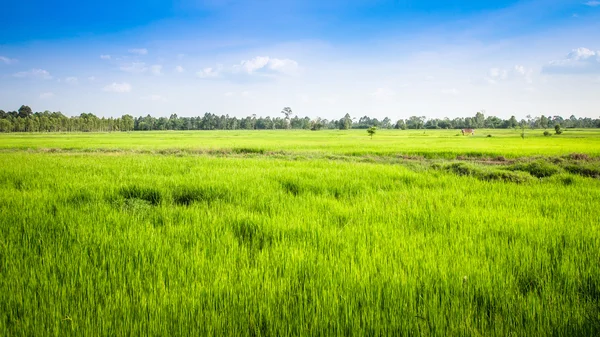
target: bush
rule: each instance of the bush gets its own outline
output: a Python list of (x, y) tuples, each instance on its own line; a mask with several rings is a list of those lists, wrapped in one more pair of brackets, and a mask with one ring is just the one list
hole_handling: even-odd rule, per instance
[(587, 177), (600, 177), (600, 168), (589, 165), (583, 165), (571, 164), (573, 165), (568, 165), (564, 167), (565, 170), (570, 173), (576, 174)]
[(488, 133), (487, 138), (491, 138), (492, 136), (493, 135), (489, 134)]
[(509, 168), (510, 170), (515, 171), (522, 171), (527, 172), (536, 177), (541, 178), (545, 177), (549, 177), (559, 172), (559, 168), (554, 165), (542, 160), (526, 163), (520, 163), (516, 164)]
[(523, 183), (528, 181), (531, 177), (530, 175), (522, 172), (513, 172), (496, 169), (488, 169), (464, 163), (454, 163), (445, 167), (445, 169), (459, 175), (466, 176), (472, 176), (480, 180), (489, 181), (501, 181), (517, 183)]
[(554, 128), (555, 129), (555, 133), (558, 135), (562, 134), (563, 130), (562, 132), (560, 124), (556, 124)]
[(552, 135), (549, 131), (545, 130), (547, 131), (544, 131), (543, 135), (544, 133), (544, 137), (545, 135), (547, 137)]

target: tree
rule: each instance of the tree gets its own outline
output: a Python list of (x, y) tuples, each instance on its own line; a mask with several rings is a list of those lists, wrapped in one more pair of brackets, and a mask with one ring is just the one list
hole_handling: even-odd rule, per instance
[(474, 118), (474, 126), (477, 128), (483, 128), (485, 123), (485, 114), (484, 116), (485, 110), (480, 111), (482, 112), (477, 112)]
[(560, 124), (556, 124), (554, 127), (556, 135), (557, 134), (558, 135), (562, 134), (563, 130), (562, 132)]
[(347, 113), (339, 122), (339, 129), (342, 130), (347, 130), (351, 128), (352, 126), (352, 120), (351, 116)]
[(402, 119), (401, 119), (397, 121), (394, 127), (395, 129), (399, 129), (404, 130), (406, 129), (406, 124), (404, 120)]
[(26, 118), (32, 115), (32, 111), (30, 107), (28, 106), (23, 105), (19, 108), (18, 113), (18, 117), (22, 118)]
[(376, 131), (377, 127), (375, 126), (373, 126), (367, 129), (367, 132), (370, 136), (372, 140), (373, 135), (377, 132)]
[(321, 118), (319, 117), (318, 117), (312, 121), (311, 122), (311, 130), (316, 131), (320, 130), (323, 128), (324, 124)]
[(12, 124), (9, 120), (5, 119), (0, 119), (0, 132), (8, 132), (12, 131)]
[(281, 112), (281, 113), (285, 115), (285, 120), (286, 128), (289, 129), (290, 127), (290, 117), (291, 117), (293, 113), (291, 108), (289, 107), (284, 107)]

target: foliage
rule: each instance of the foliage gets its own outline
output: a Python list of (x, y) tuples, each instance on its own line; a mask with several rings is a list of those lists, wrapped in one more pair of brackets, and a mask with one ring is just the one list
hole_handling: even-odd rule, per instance
[[(266, 117), (253, 115), (245, 117), (239, 117), (209, 113), (195, 117), (180, 117), (175, 114), (157, 118), (149, 115), (136, 117), (127, 114), (117, 118), (109, 117), (99, 117), (91, 113), (82, 113), (78, 116), (67, 117), (60, 112), (43, 111), (33, 113), (30, 107), (23, 105), (16, 111), (0, 111), (0, 132), (95, 132), (173, 130), (259, 130), (282, 129), (302, 129), (306, 130), (333, 129), (349, 130), (353, 128), (360, 129), (367, 129), (374, 126), (380, 129), (452, 129), (475, 128), (503, 129), (514, 128), (519, 124), (514, 116), (507, 120), (492, 116), (485, 117), (483, 111), (476, 113), (474, 117), (441, 118), (428, 118), (424, 116), (411, 116), (407, 119), (400, 119), (394, 125), (388, 116), (381, 120), (364, 116), (355, 121), (348, 113), (340, 120), (333, 119), (329, 120), (319, 118), (312, 120), (308, 117), (293, 116), (291, 107), (282, 108), (283, 117)], [(561, 123), (570, 128), (600, 128), (600, 119), (570, 117), (566, 119), (559, 116), (550, 117), (542, 116), (521, 121), (521, 127), (540, 128), (552, 127)]]
[(544, 131), (543, 135), (547, 137), (551, 136), (552, 135), (549, 131), (545, 130), (547, 131)]
[(563, 131), (562, 130), (560, 124), (556, 124), (554, 127), (556, 135), (557, 134), (558, 135), (562, 134)]
[(555, 165), (543, 160), (534, 161), (522, 163), (518, 163), (511, 166), (510, 169), (516, 171), (522, 171), (527, 172), (536, 177), (541, 178), (545, 177), (549, 177), (560, 172), (560, 169)]
[(377, 128), (374, 126), (373, 126), (368, 129), (367, 128), (367, 132), (371, 138), (371, 140), (373, 136), (376, 132)]

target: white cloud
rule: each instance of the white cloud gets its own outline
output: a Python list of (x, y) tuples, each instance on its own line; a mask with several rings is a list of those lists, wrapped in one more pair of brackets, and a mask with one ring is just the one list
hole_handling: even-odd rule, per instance
[(239, 65), (234, 65), (232, 69), (233, 73), (245, 73), (249, 74), (260, 73), (278, 73), (291, 75), (296, 73), (298, 69), (298, 64), (296, 61), (289, 59), (285, 59), (271, 58), (267, 56), (258, 56), (250, 60), (242, 60)]
[(112, 82), (114, 83), (108, 85), (103, 88), (103, 91), (109, 92), (124, 93), (130, 92), (132, 88), (130, 84), (128, 83), (120, 83)]
[(146, 55), (148, 54), (148, 50), (144, 48), (133, 48), (128, 50), (128, 52), (132, 54), (142, 55)]
[(46, 93), (41, 93), (39, 97), (42, 99), (52, 98), (55, 95), (51, 92), (44, 92)]
[(160, 95), (150, 95), (148, 96), (139, 97), (143, 100), (147, 100), (161, 102), (165, 102), (168, 100)]
[(587, 5), (585, 6), (595, 7), (600, 6), (600, 1), (594, 0), (590, 1), (589, 1), (583, 4)]
[(579, 48), (571, 51), (564, 59), (551, 61), (547, 65), (543, 67), (543, 72), (549, 74), (591, 74), (600, 73), (600, 51), (594, 51), (587, 48)]
[(120, 70), (131, 73), (142, 73), (148, 70), (144, 62), (133, 62), (131, 63), (120, 66)]
[(48, 71), (41, 69), (32, 69), (28, 71), (19, 72), (13, 75), (14, 77), (21, 78), (27, 78), (48, 79), (52, 79), (52, 77)]
[(155, 75), (161, 75), (162, 73), (161, 74), (162, 69), (162, 65), (152, 65), (150, 68), (151, 73)]
[(16, 59), (12, 59), (4, 56), (0, 56), (0, 62), (4, 63), (5, 64), (13, 64), (18, 62), (18, 60)]
[(67, 77), (65, 80), (66, 83), (72, 85), (77, 85), (78, 83), (78, 78), (76, 77)]
[(102, 54), (104, 55), (100, 55), (100, 58), (106, 60), (110, 60), (111, 58), (111, 56), (110, 55), (106, 55)]
[(490, 68), (488, 72), (488, 82), (493, 83), (495, 83), (500, 80), (504, 80), (508, 77), (508, 73), (507, 70), (496, 68)]
[(451, 95), (457, 95), (459, 94), (459, 90), (455, 88), (446, 88), (441, 90), (442, 94)]
[(181, 66), (179, 65), (174, 68), (175, 72), (179, 73), (183, 73), (184, 72), (184, 68)]
[(497, 84), (503, 81), (512, 80), (524, 80), (528, 83), (532, 83), (532, 78), (533, 70), (521, 65), (516, 65), (512, 68), (507, 69), (499, 68), (490, 68), (487, 75), (483, 80), (489, 84)]
[(531, 69), (529, 69), (521, 65), (515, 65), (514, 67), (514, 71), (515, 71), (517, 75), (522, 77), (527, 81), (525, 82), (531, 83), (533, 82), (532, 77), (533, 70)]
[(220, 67), (216, 69), (215, 69), (211, 67), (207, 67), (196, 73), (198, 77), (203, 78), (214, 78), (219, 76), (220, 72)]
[(375, 99), (380, 100), (386, 100), (391, 98), (395, 96), (396, 95), (394, 91), (388, 88), (382, 88), (377, 88), (373, 93), (372, 91), (369, 95)]

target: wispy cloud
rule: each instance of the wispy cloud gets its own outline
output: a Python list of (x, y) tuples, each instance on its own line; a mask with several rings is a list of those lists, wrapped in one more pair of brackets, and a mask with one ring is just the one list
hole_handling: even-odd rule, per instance
[(183, 67), (179, 65), (175, 67), (174, 70), (175, 72), (179, 73), (183, 73), (185, 71)]
[(8, 65), (17, 63), (18, 61), (17, 59), (13, 59), (8, 57), (2, 56), (0, 56), (0, 62), (1, 62)]
[(590, 1), (583, 3), (587, 6), (594, 7), (600, 6), (600, 1), (594, 0)]
[(515, 65), (514, 67), (506, 69), (507, 68), (490, 68), (488, 71), (487, 76), (483, 78), (486, 83), (494, 85), (504, 81), (513, 80), (523, 80), (530, 84), (533, 80), (532, 79), (533, 70), (524, 66), (520, 65)]
[(219, 67), (216, 69), (215, 69), (211, 67), (207, 67), (196, 73), (198, 77), (203, 78), (215, 78), (219, 76), (221, 71), (221, 67)]
[(92, 82), (96, 80), (96, 77), (95, 76), (91, 76), (87, 78), (89, 79), (88, 80)]
[(396, 94), (394, 91), (388, 88), (380, 87), (382, 88), (377, 88), (375, 91), (370, 93), (369, 95), (373, 98), (377, 100), (388, 100), (395, 96)]
[(132, 54), (142, 55), (146, 55), (148, 54), (148, 50), (144, 48), (133, 48), (128, 50), (128, 52)]
[(542, 72), (548, 74), (593, 74), (600, 73), (600, 51), (594, 51), (587, 48), (579, 48), (573, 50), (562, 59), (558, 60), (550, 61), (547, 65), (543, 67)]
[(154, 75), (161, 75), (162, 73), (162, 65), (152, 65), (150, 68), (151, 73)]
[(298, 64), (296, 61), (289, 59), (285, 59), (271, 58), (267, 56), (258, 56), (252, 59), (241, 61), (239, 65), (234, 65), (231, 70), (235, 73), (257, 74), (274, 73), (278, 73), (291, 75), (296, 73), (298, 69)]
[(103, 54), (104, 55), (100, 55), (100, 58), (105, 60), (109, 60), (111, 59), (111, 55), (107, 55)]
[(73, 85), (77, 85), (78, 83), (78, 78), (76, 77), (68, 77), (64, 79), (67, 84)]
[(128, 83), (120, 83), (113, 82), (113, 83), (108, 85), (103, 88), (103, 91), (110, 92), (121, 93), (125, 93), (130, 92), (132, 88), (130, 84)]
[(39, 98), (44, 99), (50, 98), (54, 97), (54, 93), (50, 92), (44, 92), (46, 93), (41, 93), (39, 96)]
[(23, 78), (42, 79), (52, 79), (52, 77), (48, 71), (41, 69), (30, 69), (32, 70), (15, 73), (13, 76), (19, 78)]
[(143, 62), (130, 62), (132, 63), (125, 64), (120, 66), (120, 70), (131, 73), (142, 73), (148, 70), (147, 65)]

